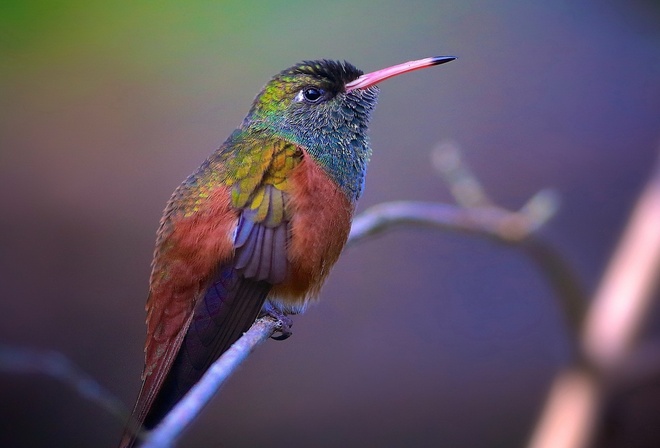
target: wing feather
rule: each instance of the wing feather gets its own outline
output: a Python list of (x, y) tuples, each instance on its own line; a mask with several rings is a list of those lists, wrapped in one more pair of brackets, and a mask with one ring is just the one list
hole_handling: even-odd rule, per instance
[[(254, 322), (272, 286), (283, 282), (288, 274), (287, 250), (289, 230), (287, 176), (302, 160), (302, 150), (271, 135), (247, 136), (238, 131), (175, 191), (166, 208), (159, 230), (147, 306), (147, 339), (143, 383), (133, 414), (133, 419), (148, 428), (153, 427), (192, 386), (210, 365)], [(128, 428), (120, 447), (132, 447), (136, 439)]]

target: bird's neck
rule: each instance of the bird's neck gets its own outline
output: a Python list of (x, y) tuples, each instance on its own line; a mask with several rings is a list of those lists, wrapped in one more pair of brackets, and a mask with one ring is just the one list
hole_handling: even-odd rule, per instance
[(357, 202), (363, 191), (368, 161), (371, 155), (371, 150), (368, 139), (365, 135), (355, 135), (338, 137), (337, 136), (313, 136), (309, 141), (300, 141), (296, 142), (305, 148), (311, 157), (329, 176), (347, 196), (351, 202)]
[(284, 139), (303, 148), (313, 161), (321, 167), (352, 203), (356, 202), (363, 192), (367, 166), (371, 155), (371, 150), (368, 137), (365, 129), (353, 131), (329, 129), (304, 130), (275, 128), (267, 123), (251, 123), (253, 130), (260, 129), (261, 132), (273, 132), (273, 137)]

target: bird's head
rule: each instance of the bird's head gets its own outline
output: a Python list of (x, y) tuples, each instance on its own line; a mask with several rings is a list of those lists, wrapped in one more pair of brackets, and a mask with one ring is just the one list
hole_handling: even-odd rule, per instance
[(407, 72), (451, 61), (454, 57), (434, 57), (404, 63), (366, 74), (349, 63), (329, 60), (304, 61), (277, 74), (264, 87), (256, 98), (250, 111), (242, 124), (242, 128), (265, 128), (286, 139), (305, 148), (318, 163), (323, 166), (348, 194), (356, 199), (361, 192), (363, 179), (370, 153), (367, 130), (371, 114), (377, 102), (379, 89), (377, 84), (386, 79)]
[(262, 90), (257, 97), (250, 112), (243, 124), (264, 124), (288, 136), (306, 147), (316, 142), (323, 144), (322, 140), (329, 138), (341, 138), (342, 131), (351, 134), (366, 131), (370, 115), (376, 104), (379, 89), (375, 85), (368, 88), (347, 92), (346, 85), (360, 77), (364, 73), (349, 63), (328, 60), (303, 61), (277, 74)]

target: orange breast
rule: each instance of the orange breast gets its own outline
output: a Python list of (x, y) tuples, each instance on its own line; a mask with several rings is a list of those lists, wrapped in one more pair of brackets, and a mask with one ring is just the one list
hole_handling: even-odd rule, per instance
[(290, 181), (291, 188), (288, 206), (291, 218), (290, 227), (290, 237), (288, 249), (289, 274), (285, 282), (273, 288), (268, 298), (286, 310), (296, 312), (301, 311), (310, 299), (315, 298), (330, 270), (337, 260), (346, 242), (350, 229), (354, 206), (340, 189), (316, 163), (305, 153), (304, 159), (291, 173)]

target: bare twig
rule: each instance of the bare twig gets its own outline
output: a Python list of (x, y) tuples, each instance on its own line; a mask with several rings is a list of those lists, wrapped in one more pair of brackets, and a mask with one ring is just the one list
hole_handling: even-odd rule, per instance
[(447, 183), (458, 205), (406, 201), (383, 203), (370, 208), (354, 220), (349, 239), (350, 246), (367, 238), (401, 226), (416, 225), (469, 233), (490, 238), (498, 242), (518, 246), (530, 257), (544, 275), (558, 297), (567, 326), (575, 341), (578, 336), (586, 310), (587, 297), (573, 272), (560, 254), (538, 236), (536, 232), (555, 214), (559, 206), (558, 195), (552, 190), (542, 190), (536, 194), (517, 212), (510, 211), (496, 205), (488, 198), (483, 187), (477, 177), (464, 162), (459, 148), (454, 142), (446, 141), (438, 144), (432, 152), (432, 163)]
[(525, 217), (502, 209), (493, 207), (465, 208), (448, 204), (428, 202), (399, 201), (383, 203), (369, 208), (355, 219), (349, 236), (348, 244), (353, 245), (369, 237), (397, 227), (415, 225), (477, 234), (493, 238), (503, 242), (516, 242), (525, 238), (528, 234), (528, 223)]
[[(546, 243), (540, 238), (533, 235), (519, 245), (542, 272), (554, 291), (559, 304), (569, 332), (569, 341), (573, 342), (577, 341), (586, 314), (588, 299), (580, 283), (572, 270), (559, 253), (550, 245)], [(574, 342), (573, 350), (577, 352), (578, 348)]]
[(91, 377), (80, 369), (61, 353), (54, 351), (37, 350), (29, 348), (23, 348), (0, 346), (0, 371), (17, 374), (30, 373), (43, 374), (61, 381), (71, 387), (81, 396), (97, 404), (123, 421), (130, 415), (125, 405)]
[(172, 409), (158, 426), (149, 433), (142, 448), (164, 448), (174, 446), (175, 441), (209, 401), (228, 377), (246, 358), (257, 346), (269, 338), (282, 323), (270, 317), (264, 317), (257, 320), (248, 331), (221, 356), (209, 369), (202, 378), (178, 404)]
[(569, 329), (573, 335), (577, 336), (585, 314), (587, 299), (577, 279), (568, 265), (558, 253), (534, 233), (552, 216), (551, 210), (556, 210), (556, 201), (554, 193), (545, 190), (532, 197), (520, 212), (513, 212), (494, 206), (467, 208), (448, 204), (405, 201), (383, 203), (369, 208), (355, 219), (348, 240), (349, 246), (359, 243), (370, 237), (401, 227), (414, 225), (468, 233), (490, 238), (498, 242), (519, 247), (534, 261), (557, 294)]
[(499, 207), (487, 196), (486, 191), (476, 175), (465, 162), (459, 146), (454, 141), (444, 141), (436, 145), (431, 154), (431, 159), (434, 167), (447, 183), (457, 203), (464, 210), (488, 209), (505, 218), (495, 225), (490, 225), (487, 233), (502, 242), (516, 244), (531, 258), (549, 282), (559, 300), (565, 320), (573, 341), (577, 340), (586, 310), (587, 298), (576, 276), (560, 254), (541, 239), (537, 232), (556, 212), (559, 206), (559, 197), (553, 190), (543, 189), (529, 199), (518, 212), (512, 212)]

